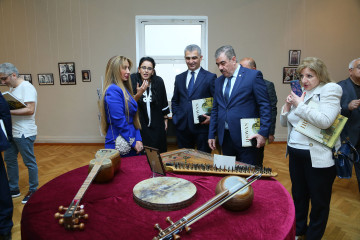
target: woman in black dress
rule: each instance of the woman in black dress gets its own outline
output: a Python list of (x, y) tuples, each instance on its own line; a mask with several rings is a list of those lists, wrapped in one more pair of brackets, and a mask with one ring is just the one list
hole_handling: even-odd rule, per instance
[(144, 146), (147, 146), (159, 149), (160, 153), (167, 151), (166, 133), (167, 127), (168, 115), (170, 112), (167, 99), (166, 91), (163, 79), (155, 74), (155, 62), (153, 58), (149, 57), (143, 57), (140, 61), (138, 69), (138, 73), (131, 74), (131, 80), (134, 93), (134, 97), (138, 104), (141, 127), (141, 134)]

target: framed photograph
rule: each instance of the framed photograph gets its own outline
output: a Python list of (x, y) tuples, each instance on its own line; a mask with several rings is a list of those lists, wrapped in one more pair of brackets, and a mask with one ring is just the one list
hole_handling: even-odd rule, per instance
[(63, 62), (62, 63), (58, 63), (59, 69), (59, 74), (60, 84), (63, 85), (75, 85), (76, 83), (75, 62)]
[(91, 79), (90, 70), (82, 70), (82, 81), (85, 82), (91, 82)]
[(291, 83), (289, 82), (296, 79), (299, 79), (299, 77), (297, 73), (296, 72), (297, 67), (283, 67), (283, 83), (287, 84)]
[(300, 64), (301, 50), (289, 50), (289, 64), (287, 65), (292, 66), (298, 66)]
[(165, 176), (166, 174), (164, 166), (159, 152), (158, 149), (153, 148), (146, 146), (144, 146), (145, 153), (147, 157), (148, 163), (152, 172), (158, 174)]
[(19, 77), (23, 78), (24, 80), (30, 82), (32, 85), (32, 78), (31, 74), (19, 74)]
[(39, 85), (54, 85), (54, 81), (53, 74), (51, 73), (40, 73), (42, 74), (38, 74), (38, 79)]

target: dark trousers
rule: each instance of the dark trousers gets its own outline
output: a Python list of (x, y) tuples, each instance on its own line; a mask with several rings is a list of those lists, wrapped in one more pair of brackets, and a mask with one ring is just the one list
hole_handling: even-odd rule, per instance
[[(356, 162), (358, 163), (354, 163), (354, 166), (357, 179), (358, 183), (359, 193), (360, 191), (360, 162)], [(359, 142), (356, 147), (357, 150), (360, 155), (360, 142)]]
[(6, 235), (11, 231), (13, 224), (12, 220), (13, 212), (13, 205), (12, 198), (10, 192), (8, 180), (2, 156), (2, 154), (0, 151), (0, 238), (2, 235)]
[[(324, 168), (313, 168), (311, 163), (310, 150), (303, 150), (292, 148), (288, 146), (289, 160), (289, 168), (292, 185), (292, 194), (295, 206), (296, 222), (296, 235), (306, 235), (306, 240), (320, 240), (325, 232), (330, 208), (330, 203), (333, 183), (336, 175), (336, 170), (335, 166)], [(311, 201), (310, 219), (309, 224), (307, 224), (308, 220), (309, 202)]]
[(211, 150), (208, 144), (208, 133), (194, 133), (188, 129), (184, 130), (180, 130), (176, 129), (176, 133), (178, 146), (180, 148), (188, 148), (195, 149), (195, 146), (197, 146), (197, 150), (199, 150), (204, 152), (211, 153)]
[(238, 161), (253, 165), (262, 166), (262, 162), (264, 150), (264, 147), (260, 148), (252, 147), (244, 147), (238, 148), (233, 142), (230, 135), (229, 130), (225, 130), (224, 135), (223, 143), (221, 147), (222, 147), (222, 153), (223, 155), (232, 156), (236, 156), (236, 161)]

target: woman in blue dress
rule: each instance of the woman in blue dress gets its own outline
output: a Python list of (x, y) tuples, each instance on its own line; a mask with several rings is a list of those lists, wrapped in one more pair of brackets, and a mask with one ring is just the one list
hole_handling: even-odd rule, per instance
[[(139, 154), (143, 149), (142, 139), (140, 133), (141, 126), (139, 121), (139, 117), (137, 111), (138, 107), (137, 103), (134, 99), (130, 79), (130, 70), (132, 66), (131, 60), (122, 56), (113, 56), (108, 62), (105, 75), (102, 97), (100, 104), (101, 114), (101, 130), (105, 136), (105, 148), (116, 149), (120, 149), (121, 157), (133, 156)], [(124, 152), (124, 145), (128, 144), (131, 148)], [(120, 138), (124, 141), (115, 141)]]

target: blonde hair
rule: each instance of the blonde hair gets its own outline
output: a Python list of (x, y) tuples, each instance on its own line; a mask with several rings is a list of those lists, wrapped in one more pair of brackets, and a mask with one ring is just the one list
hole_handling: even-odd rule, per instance
[[(110, 58), (107, 64), (105, 73), (105, 77), (103, 87), (102, 97), (100, 102), (101, 124), (101, 130), (104, 135), (106, 135), (108, 128), (108, 124), (106, 118), (104, 98), (107, 90), (112, 83), (120, 87), (124, 95), (126, 112), (127, 120), (129, 123), (129, 102), (132, 98), (133, 92), (131, 84), (131, 80), (130, 78), (126, 81), (122, 81), (121, 76), (121, 68), (124, 68), (124, 62), (128, 62), (130, 70), (133, 64), (131, 60), (123, 56), (115, 56)], [(138, 114), (138, 110), (133, 120), (136, 129), (140, 129), (141, 127)], [(130, 92), (131, 96), (127, 93)]]
[(327, 68), (325, 64), (321, 59), (314, 57), (308, 57), (304, 59), (303, 59), (297, 69), (296, 71), (299, 75), (303, 69), (308, 68), (315, 72), (317, 77), (320, 81), (320, 82), (327, 83), (331, 82), (331, 81)]

